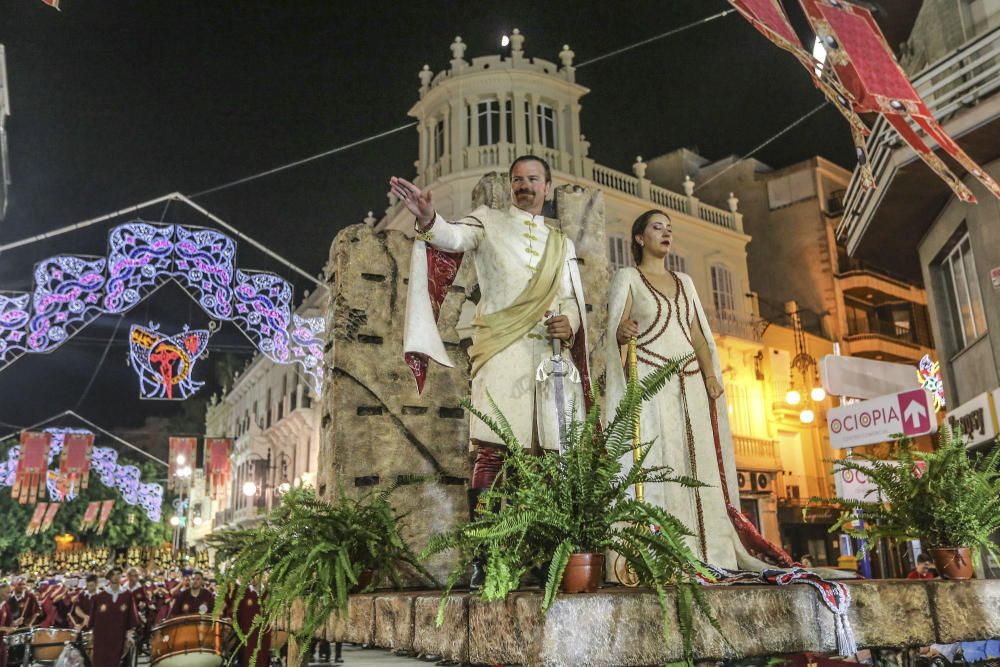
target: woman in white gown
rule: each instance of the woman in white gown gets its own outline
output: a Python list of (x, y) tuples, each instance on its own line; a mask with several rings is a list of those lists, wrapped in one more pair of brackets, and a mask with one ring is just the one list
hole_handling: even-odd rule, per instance
[[(665, 259), (672, 245), (672, 228), (668, 215), (656, 209), (642, 214), (632, 226), (632, 249), (637, 267), (618, 270), (610, 283), (607, 360), (607, 410), (611, 414), (626, 389), (625, 351), (630, 338), (637, 338), (638, 378), (642, 378), (672, 360), (694, 354), (681, 371), (643, 406), (640, 428), (643, 441), (656, 439), (645, 461), (646, 466), (669, 466), (677, 474), (696, 478), (710, 486), (694, 489), (673, 483), (645, 485), (645, 500), (662, 507), (682, 521), (693, 533), (689, 546), (704, 562), (729, 569), (761, 570), (776, 565), (791, 566), (791, 558), (764, 539), (732, 504), (739, 502), (734, 458), (718, 357), (708, 324), (690, 276), (666, 270)], [(622, 464), (632, 466), (631, 457)]]

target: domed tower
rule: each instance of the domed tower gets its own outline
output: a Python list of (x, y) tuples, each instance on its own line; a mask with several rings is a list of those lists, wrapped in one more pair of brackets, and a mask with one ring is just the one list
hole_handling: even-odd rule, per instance
[[(560, 64), (523, 55), (524, 37), (516, 28), (510, 37), (510, 56), (492, 55), (465, 60), (466, 43), (458, 36), (450, 46), (452, 57), (448, 68), (434, 74), (426, 64), (419, 73), (419, 100), (408, 112), (417, 122), (419, 145), (415, 182), (422, 188), (431, 191), (436, 210), (446, 218), (462, 215), (472, 207), (472, 190), (483, 175), (492, 171), (505, 172), (517, 156), (529, 153), (545, 157), (552, 169), (554, 182), (559, 174), (578, 177), (585, 173), (587, 158), (586, 144), (580, 134), (580, 100), (589, 90), (575, 83), (574, 54), (566, 45), (558, 55)], [(412, 231), (412, 216), (390, 195), (389, 207), (378, 228)]]

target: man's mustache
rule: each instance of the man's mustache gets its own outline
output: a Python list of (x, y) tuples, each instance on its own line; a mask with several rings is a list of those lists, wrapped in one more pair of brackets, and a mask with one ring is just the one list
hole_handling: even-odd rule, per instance
[(515, 192), (516, 195), (528, 194), (533, 195), (535, 191), (529, 190), (520, 190)]

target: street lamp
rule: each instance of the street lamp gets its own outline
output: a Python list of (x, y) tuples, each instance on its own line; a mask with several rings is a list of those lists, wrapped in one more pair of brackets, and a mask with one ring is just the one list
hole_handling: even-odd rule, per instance
[(815, 387), (811, 390), (810, 395), (811, 399), (816, 402), (821, 402), (826, 398), (826, 394), (825, 390), (821, 387)]
[(251, 481), (246, 481), (242, 487), (242, 491), (245, 496), (250, 497), (256, 495), (257, 491), (257, 486), (255, 482)]
[(180, 525), (180, 518), (176, 514), (170, 517), (169, 523), (175, 528)]
[(786, 394), (785, 400), (789, 405), (794, 406), (799, 404), (801, 400), (801, 396), (799, 392), (791, 388)]

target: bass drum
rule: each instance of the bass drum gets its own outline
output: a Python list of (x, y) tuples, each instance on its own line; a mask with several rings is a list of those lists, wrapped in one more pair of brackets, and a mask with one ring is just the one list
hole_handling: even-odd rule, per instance
[(231, 654), (235, 644), (236, 637), (230, 623), (225, 620), (214, 621), (210, 616), (191, 615), (172, 618), (152, 628), (150, 640), (150, 664), (154, 667), (220, 667)]
[(31, 657), (33, 662), (54, 663), (60, 656), (67, 642), (75, 642), (78, 637), (78, 631), (71, 629), (47, 628), (37, 628), (32, 631), (31, 642)]

